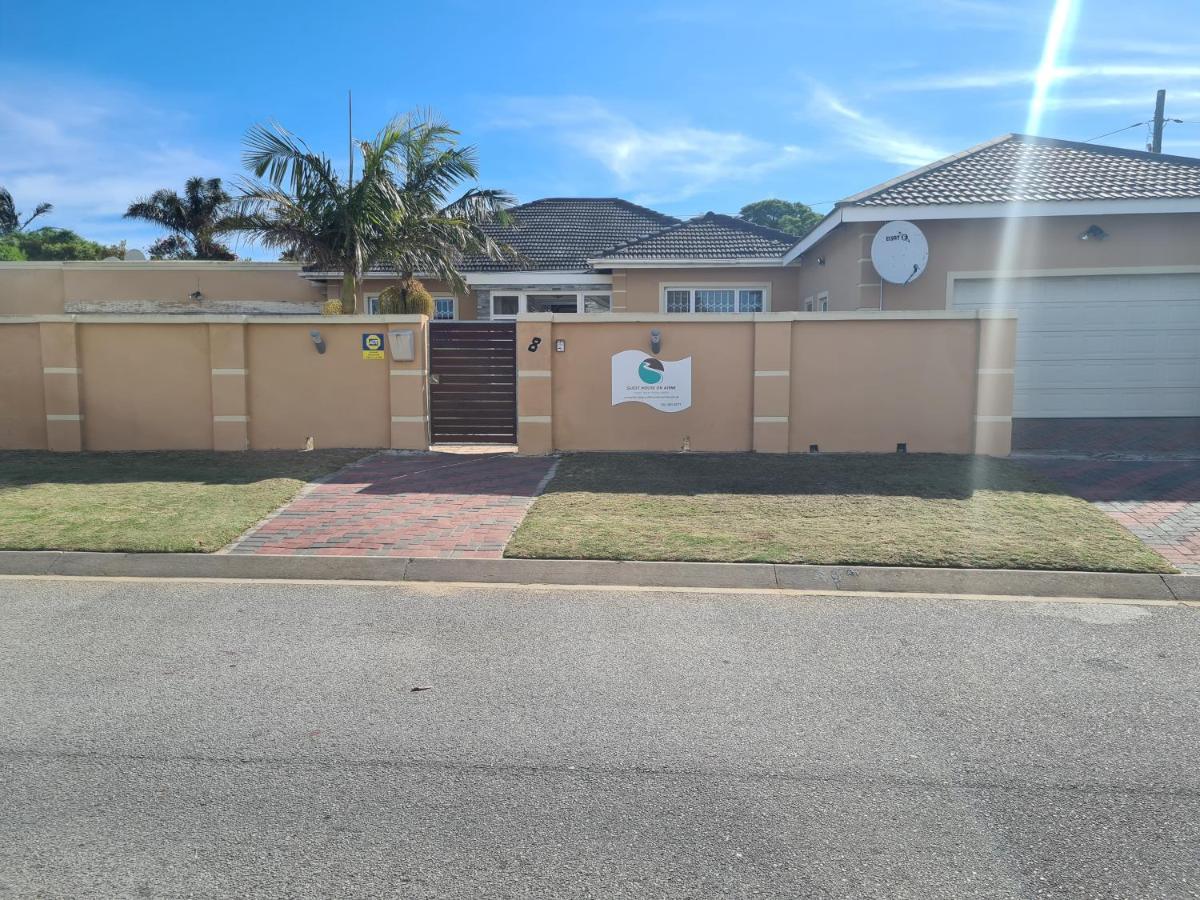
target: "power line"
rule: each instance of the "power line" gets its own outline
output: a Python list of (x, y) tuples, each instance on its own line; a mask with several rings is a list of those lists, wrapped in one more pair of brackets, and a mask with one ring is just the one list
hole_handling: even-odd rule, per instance
[(1102, 134), (1092, 138), (1087, 139), (1084, 143), (1088, 143), (1122, 132), (1145, 125), (1150, 124), (1151, 120), (1146, 120)]

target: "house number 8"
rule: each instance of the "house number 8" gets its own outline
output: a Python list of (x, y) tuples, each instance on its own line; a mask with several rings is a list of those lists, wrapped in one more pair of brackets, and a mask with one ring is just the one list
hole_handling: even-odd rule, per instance
[(538, 349), (542, 340), (540, 337), (534, 337), (528, 346), (528, 352), (536, 352)]

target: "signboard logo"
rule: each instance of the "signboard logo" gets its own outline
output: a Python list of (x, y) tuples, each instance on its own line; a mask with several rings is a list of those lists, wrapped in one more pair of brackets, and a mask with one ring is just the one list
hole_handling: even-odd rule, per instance
[(611, 400), (613, 406), (628, 402), (643, 403), (663, 412), (679, 412), (691, 407), (691, 381), (692, 357), (676, 361), (667, 361), (651, 356), (640, 350), (627, 350), (613, 354), (611, 364)]
[(361, 337), (362, 359), (384, 359), (384, 335), (381, 333), (363, 333)]

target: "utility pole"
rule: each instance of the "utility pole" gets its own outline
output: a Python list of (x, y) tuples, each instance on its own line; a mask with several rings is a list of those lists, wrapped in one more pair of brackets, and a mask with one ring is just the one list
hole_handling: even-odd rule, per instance
[(1165, 101), (1166, 93), (1165, 89), (1159, 89), (1157, 93), (1155, 111), (1153, 122), (1152, 142), (1149, 148), (1150, 152), (1157, 153), (1162, 153), (1162, 142), (1165, 120), (1164, 116), (1165, 108)]

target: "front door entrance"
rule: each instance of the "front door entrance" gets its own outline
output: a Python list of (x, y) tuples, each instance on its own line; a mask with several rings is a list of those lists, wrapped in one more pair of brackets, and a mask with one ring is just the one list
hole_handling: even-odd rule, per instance
[(516, 323), (479, 321), (439, 322), (430, 322), (430, 423), (432, 443), (483, 443), (516, 444)]

